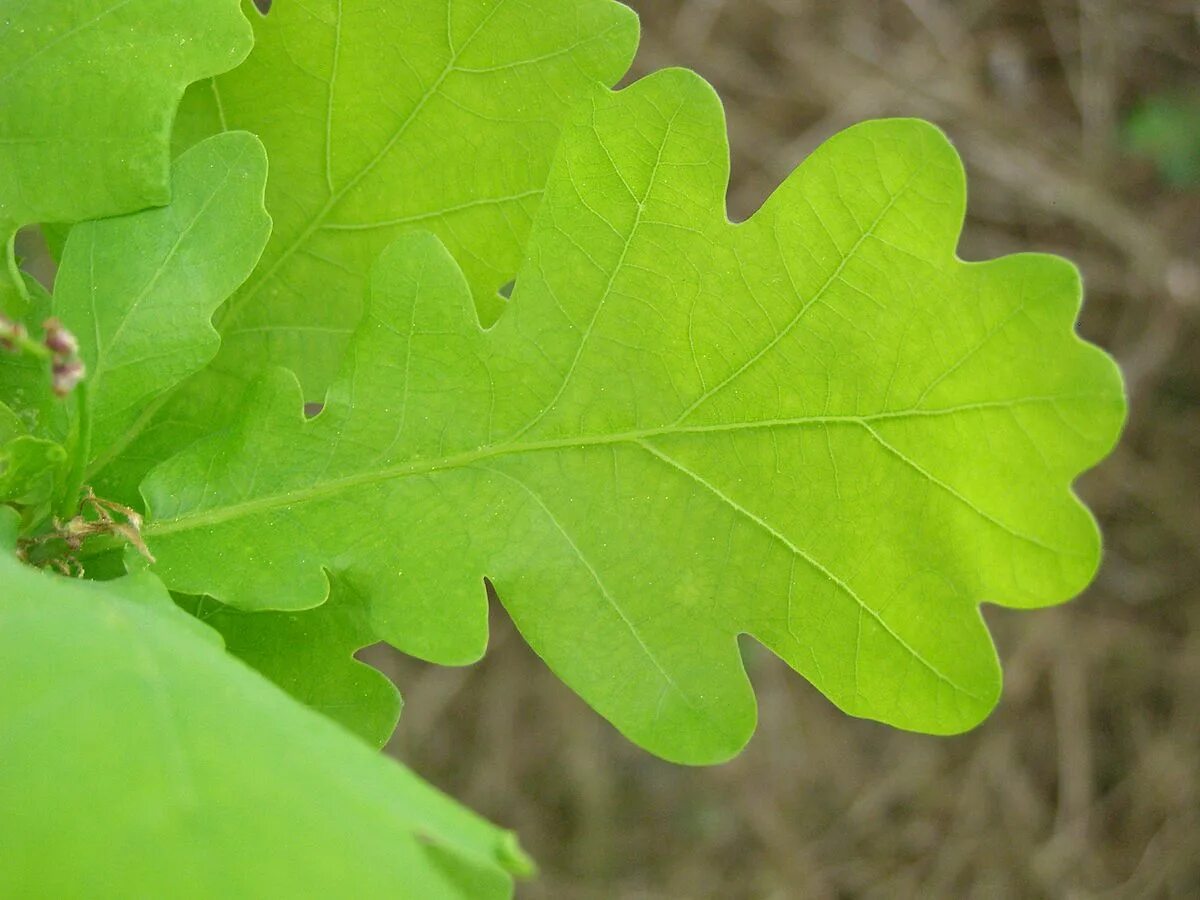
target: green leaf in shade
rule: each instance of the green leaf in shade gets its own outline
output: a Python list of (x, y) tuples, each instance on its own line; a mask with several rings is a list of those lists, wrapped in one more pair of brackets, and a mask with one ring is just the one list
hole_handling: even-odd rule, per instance
[(37, 505), (49, 502), (52, 498), (59, 475), (67, 458), (66, 452), (60, 444), (44, 439), (23, 435), (7, 441), (0, 440), (0, 503), (12, 503)]
[[(356, 0), (313, 0), (276, 4), (267, 17), (254, 16), (255, 48), (246, 63), (226, 76), (192, 87), (181, 109), (176, 141), (183, 146), (203, 135), (230, 128), (246, 128), (263, 139), (272, 165), (267, 194), (275, 228), (260, 267), (218, 318), (224, 342), (217, 369), (239, 390), (268, 363), (293, 367), (315, 400), (328, 387), (360, 315), (369, 269), (383, 247), (399, 233), (426, 228), (440, 235), (462, 261), (481, 309), (494, 319), (501, 305), (496, 292), (515, 274), (566, 114), (598, 81), (611, 86), (625, 73), (636, 47), (637, 21), (632, 11), (611, 0), (420, 0), (367, 4)], [(224, 413), (230, 388), (215, 372), (192, 388), (212, 408), (201, 419)]]
[(21, 226), (38, 222), (69, 222), (121, 213), (168, 202), (170, 134), (176, 108), (187, 84), (231, 69), (249, 53), (253, 33), (234, 0), (10, 0), (0, 8), (0, 240), (5, 241)]
[[(65, 403), (52, 392), (51, 361), (30, 354), (0, 351), (0, 401), (19, 417), (25, 434), (56, 441), (63, 439), (69, 429), (69, 420)], [(42, 332), (41, 323), (51, 315), (51, 298), (43, 286), (27, 274), (22, 277), (30, 300), (29, 309), (24, 317), (24, 325), (35, 339), (40, 339)]]
[(525, 637), (556, 673), (634, 741), (672, 760), (704, 764), (732, 756), (752, 734), (756, 711), (736, 641), (746, 633), (771, 649), (848, 713), (938, 734), (972, 727), (996, 704), (1001, 674), (978, 604), (1035, 607), (1067, 600), (1089, 583), (1099, 560), (1098, 530), (1069, 485), (1111, 449), (1124, 417), (1123, 387), (1113, 361), (1074, 334), (1081, 293), (1076, 269), (1057, 257), (1027, 254), (968, 264), (954, 256), (966, 198), (960, 160), (939, 130), (916, 120), (873, 121), (840, 133), (817, 150), (745, 224), (725, 219), (728, 153), (720, 101), (695, 74), (668, 70), (618, 93), (597, 91), (566, 132), (508, 311), (490, 331), (480, 329), (466, 279), (434, 236), (403, 237), (386, 250), (374, 272), (369, 313), (319, 417), (305, 421), (298, 381), (279, 371), (256, 387), (238, 427), (197, 445), (152, 473), (143, 488), (153, 519), (146, 533), (169, 585), (247, 609), (312, 607), (327, 594), (326, 569), (364, 595), (377, 633), (403, 650), (441, 662), (464, 662), (481, 654), (486, 640), (485, 574)]
[(24, 435), (26, 431), (24, 422), (13, 409), (4, 403), (0, 401), (0, 443), (6, 442), (16, 437)]
[(113, 465), (139, 436), (163, 394), (205, 366), (216, 355), (220, 341), (210, 321), (215, 310), (247, 277), (259, 259), (270, 232), (270, 219), (263, 207), (267, 162), (261, 143), (249, 133), (235, 132), (209, 138), (182, 155), (173, 164), (171, 204), (120, 217), (82, 223), (71, 229), (55, 285), (53, 311), (78, 338), (87, 369), (86, 400), (90, 428), (86, 476), (103, 493), (114, 499), (136, 497), (136, 485), (156, 460), (151, 434)]
[[(49, 513), (50, 507), (64, 472), (68, 455), (60, 443), (29, 434), (27, 421), (6, 404), (0, 401), (0, 504), (13, 504), (22, 507), (27, 522), (37, 521)], [(0, 365), (0, 385), (2, 385), (4, 370)]]
[(383, 674), (353, 658), (354, 652), (377, 641), (360, 598), (347, 589), (335, 589), (330, 599), (316, 609), (300, 612), (247, 612), (218, 604), (209, 598), (185, 598), (184, 607), (223, 635), (227, 649), (305, 704), (339, 722), (373, 746), (382, 747), (394, 731), (402, 706), (398, 690)]
[(71, 228), (70, 224), (52, 223), (42, 223), (39, 227), (46, 245), (47, 250), (52, 260), (57, 264), (61, 262), (67, 238)]
[(377, 755), (340, 728), (300, 705), (220, 649), (219, 638), (173, 605), (161, 584), (148, 573), (103, 583), (56, 577), (19, 564), (11, 554), (15, 517), (0, 509), (0, 729), (0, 806), (4, 811), (4, 864), (0, 868), (0, 896), (109, 898), (314, 897), (482, 898), (510, 896), (512, 868), (530, 866), (524, 856), (511, 857), (512, 837), (459, 807), (395, 763)]

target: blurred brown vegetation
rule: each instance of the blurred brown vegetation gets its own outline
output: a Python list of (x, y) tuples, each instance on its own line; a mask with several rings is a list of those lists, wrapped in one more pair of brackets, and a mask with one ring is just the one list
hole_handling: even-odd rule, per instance
[(391, 750), (461, 800), (516, 830), (543, 865), (543, 877), (518, 889), (521, 897), (572, 900), (608, 898), (1200, 897), (1200, 262), (1200, 185), (1170, 187), (1152, 163), (1123, 152), (1122, 123), (1143, 98), (1200, 89), (1200, 4), (1186, 0), (813, 0), (633, 0), (645, 23), (638, 73), (669, 65), (692, 66), (714, 83), (726, 102), (734, 148), (730, 214), (743, 218), (824, 138), (852, 122), (878, 116), (917, 115), (943, 126), (964, 156), (971, 192), (961, 255), (972, 260), (1030, 248), (1061, 253), (1078, 262), (1088, 286), (1081, 332), (1118, 356), (1133, 400), (1129, 430), (1114, 456), (1079, 486), (1105, 528), (1107, 557), (1096, 585), (1070, 606), (1035, 614), (987, 609), (1007, 672), (1006, 692), (997, 713), (975, 733), (947, 740), (903, 733), (844, 716), (769, 655), (747, 644), (748, 661), (760, 700), (760, 730), (748, 750), (732, 764), (705, 770), (674, 768), (631, 747), (553, 678), (498, 614), (490, 656), (475, 668), (448, 671), (389, 656), (382, 662), (407, 694), (407, 709)]

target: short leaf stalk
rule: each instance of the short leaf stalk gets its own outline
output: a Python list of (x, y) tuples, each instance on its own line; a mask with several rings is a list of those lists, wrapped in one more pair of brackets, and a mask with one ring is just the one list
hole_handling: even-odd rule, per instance
[(72, 433), (71, 464), (56, 511), (61, 518), (66, 519), (74, 517), (79, 509), (80, 501), (89, 499), (84, 494), (83, 482), (91, 443), (91, 419), (88, 401), (88, 387), (86, 383), (80, 383), (76, 392), (76, 416)]
[(6, 249), (6, 261), (8, 273), (22, 304), (21, 310), (29, 309), (30, 301), (30, 296), (16, 257), (15, 247), (16, 233), (14, 232), (10, 237)]

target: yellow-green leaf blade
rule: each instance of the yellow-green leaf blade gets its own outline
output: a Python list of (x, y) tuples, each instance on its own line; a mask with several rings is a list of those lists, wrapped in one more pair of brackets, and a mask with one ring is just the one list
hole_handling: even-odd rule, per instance
[[(1029, 607), (1068, 600), (1092, 578), (1100, 548), (1094, 522), (1070, 492), (1071, 480), (1111, 449), (1125, 415), (1116, 366), (1073, 334), (1080, 284), (1069, 263), (1031, 254), (971, 265), (954, 257), (965, 199), (961, 164), (943, 135), (911, 119), (866, 123), (833, 138), (809, 158), (749, 222), (732, 226), (723, 215), (728, 158), (720, 107), (708, 86), (688, 72), (665, 72), (619, 93), (598, 92), (566, 132), (509, 310), (489, 332), (479, 330), (467, 285), (445, 250), (431, 237), (404, 238), (386, 250), (374, 273), (370, 311), (320, 417), (305, 423), (296, 380), (276, 373), (254, 391), (243, 423), (161, 467), (143, 487), (154, 515), (149, 538), (170, 583), (249, 608), (320, 602), (328, 569), (366, 592), (377, 633), (410, 653), (458, 663), (481, 653), (487, 627), (481, 578), (488, 575), (527, 640), (563, 679), (634, 740), (671, 759), (707, 763), (736, 753), (753, 729), (755, 706), (736, 645), (739, 634), (754, 635), (848, 712), (934, 733), (963, 731), (993, 707), (1001, 684), (995, 653), (977, 608), (982, 601)], [(224, 575), (216, 561), (239, 559), (238, 578)], [(207, 491), (185, 490), (203, 472)]]

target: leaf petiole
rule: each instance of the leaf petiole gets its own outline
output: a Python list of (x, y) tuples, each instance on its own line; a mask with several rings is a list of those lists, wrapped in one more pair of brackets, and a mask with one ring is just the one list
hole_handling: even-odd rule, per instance
[(70, 519), (77, 514), (83, 494), (83, 484), (86, 466), (90, 451), (91, 437), (91, 418), (88, 397), (89, 385), (82, 381), (75, 390), (76, 404), (76, 415), (71, 437), (70, 452), (72, 463), (64, 485), (64, 489), (56, 508), (57, 515), (63, 519)]
[(19, 266), (17, 262), (15, 249), (16, 233), (15, 230), (9, 237), (6, 248), (6, 263), (9, 276), (13, 283), (21, 302), (20, 313), (28, 309), (31, 303), (31, 299)]

